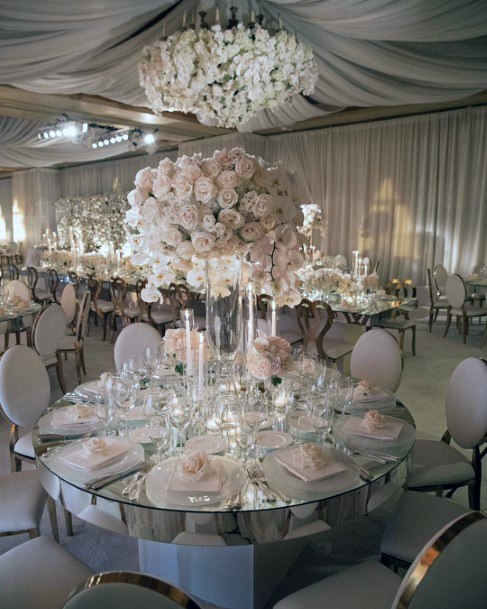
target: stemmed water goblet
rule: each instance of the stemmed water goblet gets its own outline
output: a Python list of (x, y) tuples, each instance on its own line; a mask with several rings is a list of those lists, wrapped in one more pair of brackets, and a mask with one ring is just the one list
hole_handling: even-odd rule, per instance
[(131, 380), (122, 375), (111, 375), (107, 382), (107, 391), (117, 409), (119, 416), (122, 414), (121, 418), (125, 420), (125, 424), (123, 432), (126, 433), (128, 426), (128, 411), (131, 406), (131, 394), (133, 387)]
[(191, 401), (187, 400), (185, 396), (174, 392), (170, 397), (168, 403), (168, 417), (171, 424), (177, 431), (178, 438), (177, 445), (175, 450), (176, 454), (180, 454), (184, 452), (185, 436), (185, 432), (191, 421), (193, 414), (193, 405)]
[(161, 388), (149, 388), (145, 399), (143, 408), (147, 421), (147, 430), (149, 438), (156, 447), (156, 458), (157, 462), (162, 461), (169, 446), (170, 435), (168, 430), (167, 419), (167, 392)]
[(146, 348), (144, 354), (144, 362), (149, 384), (153, 382), (159, 368), (161, 361), (161, 356), (160, 345), (153, 345)]
[(260, 425), (265, 422), (268, 416), (268, 408), (267, 401), (263, 393), (256, 388), (255, 388), (247, 392), (247, 394), (242, 402), (241, 409), (241, 413), (243, 421), (251, 429), (251, 450), (254, 450), (257, 440), (257, 435)]

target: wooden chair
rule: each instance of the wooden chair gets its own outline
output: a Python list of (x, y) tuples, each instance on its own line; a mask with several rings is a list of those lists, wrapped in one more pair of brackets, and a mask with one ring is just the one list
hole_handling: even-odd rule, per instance
[(432, 276), (431, 269), (427, 269), (428, 284), (430, 304), (428, 326), (429, 332), (431, 332), (433, 323), (437, 321), (438, 314), (440, 310), (447, 310), (449, 306), (445, 296), (442, 297), (438, 295), (437, 291), (433, 289)]
[(75, 353), (75, 358), (78, 383), (81, 383), (81, 369), (83, 369), (84, 374), (87, 375), (84, 354), (84, 341), (87, 331), (91, 306), (91, 294), (88, 289), (84, 294), (78, 312), (75, 335), (65, 335), (59, 348), (59, 352), (67, 357), (68, 353)]
[(128, 291), (128, 287), (124, 279), (120, 277), (113, 277), (110, 283), (110, 288), (111, 300), (113, 307), (111, 322), (111, 342), (113, 342), (117, 331), (117, 317), (123, 318), (125, 301)]
[[(399, 334), (399, 343), (402, 354), (404, 352), (405, 332), (411, 330), (411, 344), (412, 354), (416, 356), (416, 325), (414, 321), (409, 320), (409, 313), (416, 307), (409, 307), (405, 306), (399, 308), (393, 312), (393, 317), (388, 319), (384, 319), (374, 323), (374, 327), (382, 328), (388, 330), (396, 330)], [(385, 290), (388, 294), (396, 296), (398, 299), (409, 294), (414, 295), (416, 289), (413, 281), (409, 279), (403, 281), (397, 278), (394, 278), (387, 282)]]
[[(91, 296), (92, 308), (95, 313), (95, 325), (97, 318), (101, 318), (103, 324), (102, 329), (102, 341), (106, 340), (107, 324), (109, 320), (111, 323), (111, 317), (114, 310), (114, 306), (112, 302), (105, 299), (101, 299), (100, 296), (102, 289), (102, 284), (92, 275), (88, 276), (87, 289), (90, 293)], [(88, 327), (88, 334), (89, 332), (89, 325)]]
[(59, 284), (59, 276), (57, 271), (53, 268), (47, 268), (47, 289), (49, 290), (51, 297), (51, 301), (57, 304), (60, 304), (57, 292)]
[(31, 291), (34, 301), (40, 304), (49, 304), (51, 296), (49, 291), (45, 289), (39, 288), (37, 286), (39, 282), (39, 277), (37, 269), (35, 267), (29, 266), (27, 269), (27, 283)]

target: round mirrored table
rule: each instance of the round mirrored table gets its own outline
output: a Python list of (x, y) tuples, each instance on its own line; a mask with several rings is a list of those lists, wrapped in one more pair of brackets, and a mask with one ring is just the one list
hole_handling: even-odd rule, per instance
[[(48, 492), (75, 515), (111, 530), (138, 538), (140, 567), (142, 571), (162, 578), (209, 602), (232, 609), (259, 608), (264, 606), (306, 545), (310, 536), (369, 512), (388, 498), (403, 485), (407, 477), (410, 452), (414, 443), (414, 422), (408, 410), (398, 402), (394, 408), (383, 413), (403, 422), (405, 433), (401, 432), (398, 440), (380, 445), (381, 450), (395, 459), (382, 463), (361, 454), (351, 454), (339, 432), (349, 415), (337, 415), (335, 441), (337, 448), (330, 449), (345, 469), (344, 475), (306, 484), (291, 475), (284, 475), (273, 451), (263, 454), (262, 466), (268, 483), (281, 497), (268, 497), (265, 489), (250, 482), (242, 465), (226, 457), (216, 456), (211, 458), (221, 460), (226, 492), (213, 494), (188, 492), (175, 498), (167, 489), (169, 477), (165, 476), (170, 459), (158, 466), (163, 472), (136, 497), (131, 498), (123, 492), (134, 473), (153, 453), (152, 445), (134, 443), (124, 464), (115, 470), (116, 479), (100, 488), (89, 485), (98, 475), (67, 464), (65, 456), (76, 451), (82, 441), (76, 433), (66, 436), (53, 434), (50, 424), (54, 410), (64, 408), (70, 403), (62, 398), (40, 419), (33, 433), (33, 441), (42, 482)], [(84, 435), (103, 435), (103, 425), (96, 426)], [(145, 422), (133, 420), (134, 429)], [(238, 497), (238, 508), (231, 506)], [(234, 486), (225, 485), (228, 478)], [(292, 450), (293, 445), (282, 450)]]

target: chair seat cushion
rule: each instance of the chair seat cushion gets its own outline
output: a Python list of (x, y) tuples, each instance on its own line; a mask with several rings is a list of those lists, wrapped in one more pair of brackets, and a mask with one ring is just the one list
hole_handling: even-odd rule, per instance
[(22, 456), (29, 457), (27, 458), (35, 459), (35, 454), (33, 446), (32, 437), (32, 431), (19, 438), (14, 447), (14, 452)]
[(395, 319), (385, 320), (375, 324), (379, 327), (388, 329), (405, 330), (410, 329), (416, 326), (415, 322), (404, 318), (393, 318)]
[(135, 319), (139, 317), (140, 315), (140, 309), (137, 307), (124, 307), (123, 310), (123, 314), (127, 317), (131, 319)]
[(36, 528), (40, 522), (46, 501), (46, 493), (41, 484), (36, 470), (26, 470), (0, 476), (0, 533), (25, 531)]
[(402, 579), (390, 570), (379, 563), (366, 561), (304, 588), (286, 597), (274, 605), (274, 609), (315, 609), (327, 607), (331, 609), (390, 609)]
[(38, 300), (50, 300), (51, 296), (50, 292), (46, 290), (37, 290), (36, 288), (35, 294)]
[[(470, 306), (464, 308), (467, 316), (468, 317), (484, 316), (487, 315), (487, 309), (485, 308)], [(458, 315), (462, 317), (463, 313), (462, 309), (452, 308), (450, 313), (453, 315)]]
[(109, 313), (114, 311), (114, 306), (112, 302), (102, 300), (98, 300), (97, 302), (97, 306), (99, 310), (103, 313)]
[(340, 341), (332, 339), (327, 339), (326, 336), (323, 342), (323, 346), (325, 354), (328, 358), (335, 360), (340, 358), (347, 354), (352, 352), (353, 348), (353, 344), (344, 341)]
[(448, 499), (441, 498), (425, 493), (410, 491), (406, 491), (400, 498), (386, 527), (381, 543), (381, 553), (412, 563), (422, 549), (435, 533), (455, 518), (469, 511), (466, 507), (460, 505)]
[(469, 460), (457, 450), (444, 442), (432, 440), (420, 440), (416, 441), (413, 451), (413, 462), (412, 469), (406, 484), (408, 488), (418, 488), (461, 483), (474, 478), (474, 470)]
[(159, 324), (171, 323), (174, 319), (174, 312), (171, 310), (159, 309), (155, 309), (151, 311), (151, 317), (154, 323)]
[(67, 597), (74, 588), (94, 573), (86, 565), (51, 539), (44, 537), (40, 537), (21, 544), (0, 556), (0, 588), (2, 592), (1, 602), (2, 606), (17, 609), (25, 608), (34, 609), (61, 609)]

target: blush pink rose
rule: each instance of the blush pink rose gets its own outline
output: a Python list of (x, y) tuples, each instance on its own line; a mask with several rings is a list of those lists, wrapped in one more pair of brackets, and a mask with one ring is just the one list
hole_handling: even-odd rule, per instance
[(186, 230), (191, 231), (197, 228), (198, 222), (198, 212), (197, 208), (193, 205), (188, 204), (182, 206), (179, 212), (179, 217), (180, 223)]
[(242, 156), (237, 159), (235, 166), (235, 171), (236, 175), (248, 181), (253, 175), (255, 171), (256, 167), (255, 163), (253, 159), (247, 156)]
[(191, 239), (192, 244), (197, 254), (206, 254), (210, 252), (213, 248), (215, 244), (215, 240), (214, 236), (209, 233), (203, 231), (199, 231), (192, 234)]
[(177, 245), (176, 250), (178, 256), (185, 259), (189, 260), (196, 255), (196, 251), (194, 247), (190, 241), (184, 241)]
[(219, 221), (229, 226), (234, 230), (238, 229), (246, 223), (243, 217), (239, 212), (234, 209), (224, 209), (220, 211), (220, 212), (218, 217)]
[(139, 170), (136, 175), (135, 179), (134, 184), (142, 189), (151, 190), (153, 185), (154, 177), (151, 167), (146, 167), (146, 168)]
[(182, 234), (177, 228), (173, 227), (168, 227), (162, 232), (162, 237), (165, 243), (170, 247), (175, 248), (182, 242), (183, 238)]
[(200, 168), (204, 176), (212, 180), (216, 179), (219, 174), (221, 170), (221, 166), (213, 159), (206, 159), (202, 161)]
[(258, 218), (264, 217), (268, 215), (273, 211), (274, 207), (274, 200), (272, 195), (266, 194), (262, 194), (257, 197), (253, 207), (253, 211), (254, 215)]
[(159, 175), (154, 181), (152, 190), (155, 197), (161, 199), (170, 192), (171, 188), (171, 181), (169, 177), (165, 175)]
[(159, 162), (158, 169), (158, 176), (164, 175), (169, 177), (173, 175), (174, 173), (174, 164), (169, 158), (165, 158)]
[(231, 166), (234, 162), (227, 149), (223, 149), (218, 151), (218, 150), (214, 152), (213, 156), (213, 160), (217, 162), (221, 167), (225, 169)]
[(217, 179), (218, 185), (223, 188), (235, 188), (239, 185), (240, 181), (238, 177), (234, 171), (228, 170), (224, 170), (219, 175)]
[(193, 189), (193, 184), (191, 180), (187, 178), (184, 174), (178, 174), (173, 178), (172, 183), (175, 193), (178, 199), (186, 199), (190, 197), (192, 193)]
[(215, 195), (215, 187), (213, 182), (209, 177), (202, 176), (195, 181), (193, 189), (196, 200), (200, 201), (204, 203), (208, 203)]
[(222, 188), (218, 195), (218, 202), (222, 208), (230, 208), (236, 205), (238, 201), (238, 195), (234, 188)]
[(256, 222), (251, 222), (244, 225), (240, 230), (240, 234), (245, 241), (255, 241), (261, 238), (263, 234), (262, 228), (260, 224)]

